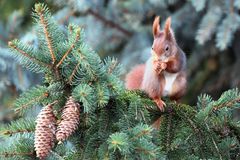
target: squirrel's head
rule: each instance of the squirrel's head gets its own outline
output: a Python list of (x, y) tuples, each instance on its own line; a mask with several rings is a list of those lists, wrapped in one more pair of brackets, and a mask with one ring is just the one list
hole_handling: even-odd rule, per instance
[(160, 27), (160, 18), (159, 16), (154, 19), (152, 30), (154, 39), (152, 47), (152, 51), (154, 55), (158, 57), (158, 59), (163, 60), (165, 60), (174, 55), (177, 51), (177, 46), (173, 31), (172, 32), (171, 25), (171, 17), (168, 17), (165, 24), (164, 30), (161, 30)]

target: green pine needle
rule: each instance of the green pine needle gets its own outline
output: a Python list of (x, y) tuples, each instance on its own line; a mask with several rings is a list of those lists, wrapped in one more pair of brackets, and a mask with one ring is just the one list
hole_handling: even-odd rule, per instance
[(108, 146), (109, 150), (113, 150), (113, 152), (117, 150), (118, 150), (123, 154), (129, 153), (130, 152), (129, 139), (127, 134), (125, 133), (116, 133), (112, 135), (111, 135), (108, 140), (109, 148)]
[(49, 93), (47, 87), (43, 86), (37, 86), (25, 92), (18, 98), (14, 104), (15, 110), (15, 111), (20, 113), (22, 115), (28, 111), (28, 109), (35, 105), (40, 104), (44, 99), (48, 97)]
[(5, 127), (1, 129), (1, 134), (8, 136), (11, 136), (15, 134), (19, 134), (30, 133), (35, 131), (35, 119), (33, 118), (21, 118), (23, 119), (19, 119), (15, 121), (11, 122), (11, 124), (10, 124)]
[(73, 95), (74, 99), (83, 103), (84, 111), (84, 112), (88, 113), (89, 112), (93, 112), (91, 111), (95, 110), (96, 102), (96, 97), (94, 95), (94, 89), (89, 85), (85, 84), (81, 84), (77, 86), (73, 91)]

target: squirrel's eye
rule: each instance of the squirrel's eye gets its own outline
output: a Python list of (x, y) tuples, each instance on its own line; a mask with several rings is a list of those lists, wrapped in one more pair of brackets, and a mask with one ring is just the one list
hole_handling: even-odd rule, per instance
[(168, 45), (165, 47), (165, 51), (168, 51), (169, 50), (169, 46)]

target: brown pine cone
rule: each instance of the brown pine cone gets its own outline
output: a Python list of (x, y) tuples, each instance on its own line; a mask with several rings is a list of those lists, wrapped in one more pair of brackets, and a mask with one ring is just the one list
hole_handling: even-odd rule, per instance
[(46, 158), (53, 147), (54, 145), (56, 129), (56, 118), (53, 112), (52, 106), (56, 103), (54, 102), (44, 107), (41, 111), (37, 117), (36, 123), (35, 136), (35, 143), (34, 141), (35, 150), (38, 158), (39, 157), (40, 159), (44, 159)]
[(74, 97), (69, 97), (64, 107), (63, 112), (61, 117), (61, 121), (58, 126), (57, 129), (56, 135), (56, 139), (59, 141), (63, 141), (67, 139), (77, 128), (79, 123), (80, 117), (80, 107), (79, 103), (75, 102), (73, 98)]

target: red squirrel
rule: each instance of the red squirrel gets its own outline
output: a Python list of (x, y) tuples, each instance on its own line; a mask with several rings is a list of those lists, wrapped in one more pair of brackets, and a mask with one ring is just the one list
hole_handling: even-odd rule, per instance
[(185, 93), (187, 84), (186, 67), (186, 58), (185, 54), (178, 45), (171, 27), (171, 17), (167, 18), (165, 25), (164, 30), (160, 30), (160, 23), (159, 25), (160, 18), (156, 17), (153, 23), (152, 31), (154, 39), (151, 52), (152, 54), (145, 64), (142, 64), (135, 67), (127, 74), (125, 84), (127, 89), (131, 90), (135, 90), (139, 89), (145, 91), (155, 102), (160, 110), (164, 111), (165, 104), (161, 97), (167, 96), (171, 98), (170, 99), (178, 101)]

